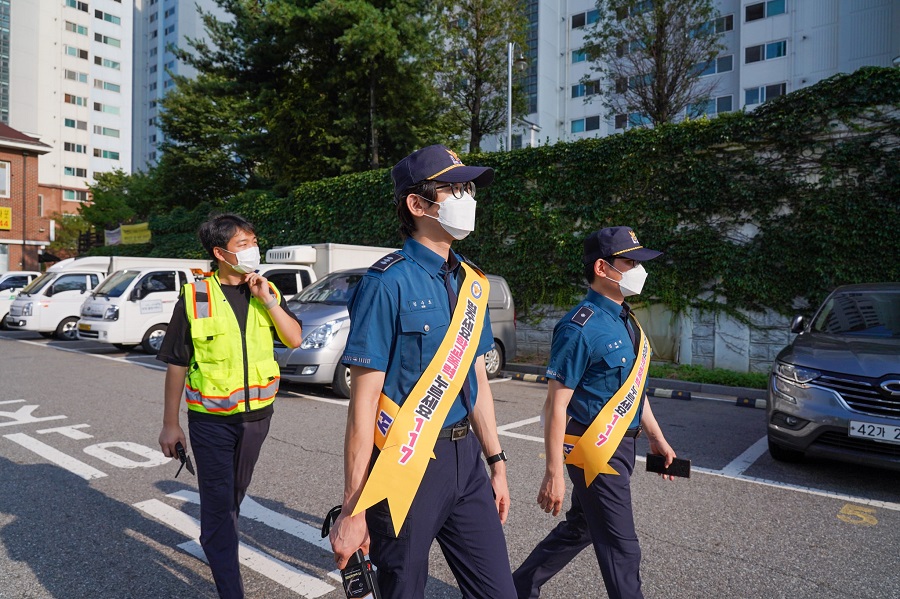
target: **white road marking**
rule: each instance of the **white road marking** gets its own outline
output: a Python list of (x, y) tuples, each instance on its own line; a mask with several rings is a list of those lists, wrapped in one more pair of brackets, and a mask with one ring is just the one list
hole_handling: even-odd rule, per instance
[[(258, 503), (249, 496), (245, 496), (241, 506), (241, 515), (282, 531), (331, 553), (332, 549), (328, 538), (321, 538), (321, 530), (317, 528), (290, 518), (263, 506)], [(182, 490), (166, 496), (175, 499), (190, 502), (199, 505), (199, 493), (188, 490)], [(330, 577), (340, 582), (342, 581), (339, 569), (329, 573)]]
[(505, 382), (513, 380), (509, 377), (504, 377), (502, 378), (497, 378), (489, 380), (489, 384), (490, 384)]
[(763, 455), (768, 451), (767, 437), (763, 437), (751, 446), (740, 455), (722, 469), (721, 473), (727, 476), (739, 476), (751, 466)]
[(349, 400), (339, 400), (298, 393), (291, 391), (282, 390), (278, 392), (284, 394), (306, 399), (347, 407), (349, 406)]
[(26, 448), (62, 468), (87, 480), (106, 477), (107, 474), (46, 444), (23, 433), (16, 433), (3, 436), (6, 438)]
[[(305, 597), (316, 598), (333, 591), (334, 587), (320, 579), (305, 573), (291, 565), (240, 542), (239, 547), (239, 558), (241, 563), (262, 575)], [(200, 530), (199, 521), (175, 508), (155, 499), (135, 503), (134, 506), (172, 528), (193, 539), (177, 546), (205, 562), (206, 558), (198, 541)]]
[(159, 364), (139, 362), (119, 357), (90, 353), (80, 349), (74, 348), (68, 348), (50, 345), (45, 342), (33, 341), (3, 336), (0, 337), (16, 341), (22, 343), (69, 353), (78, 353), (86, 356), (108, 360), (125, 364), (138, 365), (148, 368), (162, 371), (166, 370), (167, 366), (163, 364)]

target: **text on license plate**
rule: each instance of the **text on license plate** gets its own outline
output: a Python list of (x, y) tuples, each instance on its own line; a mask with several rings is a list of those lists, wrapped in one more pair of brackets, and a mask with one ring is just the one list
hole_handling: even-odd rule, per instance
[(91, 329), (91, 325), (89, 324), (83, 323), (79, 323), (78, 325), (78, 329), (84, 331), (90, 331)]
[(885, 425), (854, 421), (850, 421), (849, 434), (852, 437), (866, 438), (874, 440), (900, 444), (900, 426)]

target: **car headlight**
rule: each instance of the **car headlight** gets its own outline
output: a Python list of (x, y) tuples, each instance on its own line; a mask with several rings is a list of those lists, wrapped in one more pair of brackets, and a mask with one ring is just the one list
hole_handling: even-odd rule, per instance
[(300, 346), (300, 349), (319, 349), (328, 345), (343, 325), (344, 320), (334, 320), (325, 323), (312, 330), (304, 339)]
[(28, 302), (23, 306), (22, 311), (22, 316), (32, 316), (33, 310), (33, 302)]
[(117, 320), (119, 316), (119, 306), (110, 306), (106, 308), (103, 319), (113, 321)]
[(793, 383), (804, 384), (810, 382), (820, 376), (820, 372), (814, 369), (806, 368), (783, 362), (777, 361), (774, 370), (775, 374)]

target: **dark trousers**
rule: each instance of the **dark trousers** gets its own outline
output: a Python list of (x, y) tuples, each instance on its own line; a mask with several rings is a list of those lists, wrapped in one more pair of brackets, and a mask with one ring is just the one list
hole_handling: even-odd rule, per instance
[(530, 599), (540, 597), (540, 587), (556, 574), (589, 544), (593, 543), (609, 599), (643, 599), (639, 569), (641, 554), (634, 524), (631, 501), (630, 480), (634, 467), (635, 438), (625, 437), (620, 444), (609, 463), (620, 475), (598, 475), (589, 488), (585, 486), (583, 469), (567, 465), (569, 476), (573, 483), (572, 504), (563, 521), (540, 542), (513, 575), (519, 599)]
[(430, 462), (399, 536), (395, 536), (385, 500), (365, 511), (371, 540), (370, 557), (378, 569), (378, 583), (384, 599), (420, 599), (425, 596), (429, 553), (432, 543), (436, 538), (465, 598), (510, 599), (515, 597), (505, 539), (494, 502), (491, 484), (480, 456), (482, 447), (472, 433), (460, 441), (437, 440), (434, 451), (436, 458)]
[(200, 501), (200, 513), (201, 528), (200, 541), (213, 575), (219, 596), (224, 599), (243, 598), (244, 592), (238, 557), (238, 518), (241, 504), (252, 477), (253, 471), (269, 429), (271, 415), (259, 421), (231, 424), (202, 421), (189, 421), (190, 444), (196, 461)]

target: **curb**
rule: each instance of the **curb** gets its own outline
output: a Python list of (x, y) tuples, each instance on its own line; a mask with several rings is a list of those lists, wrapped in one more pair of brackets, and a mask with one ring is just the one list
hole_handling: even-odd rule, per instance
[(759, 399), (744, 397), (737, 397), (736, 400), (735, 405), (739, 407), (746, 407), (760, 409), (765, 409), (767, 406), (767, 401), (764, 399)]

